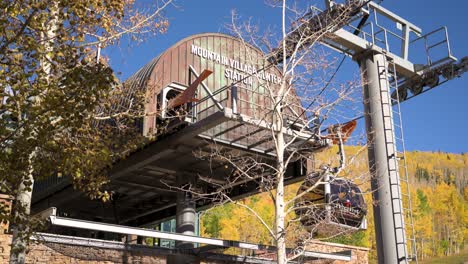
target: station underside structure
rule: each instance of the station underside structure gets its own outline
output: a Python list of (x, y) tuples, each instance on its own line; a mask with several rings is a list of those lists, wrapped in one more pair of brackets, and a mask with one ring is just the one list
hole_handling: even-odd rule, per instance
[[(219, 111), (200, 121), (151, 144), (115, 165), (110, 175), (111, 183), (110, 189), (119, 195), (117, 209), (110, 205), (105, 205), (99, 201), (91, 201), (82, 194), (72, 188), (66, 180), (56, 185), (55, 190), (50, 188), (42, 196), (35, 196), (34, 208), (39, 211), (52, 206), (59, 208), (67, 208), (70, 212), (66, 214), (77, 216), (83, 219), (95, 219), (99, 217), (106, 222), (115, 222), (115, 209), (120, 216), (118, 223), (133, 225), (143, 225), (176, 215), (175, 214), (177, 192), (181, 191), (177, 182), (178, 175), (182, 175), (186, 179), (202, 178), (207, 181), (212, 181), (218, 186), (223, 186), (234, 199), (247, 196), (258, 192), (258, 185), (254, 182), (236, 182), (229, 184), (233, 171), (227, 168), (227, 163), (220, 160), (207, 160), (203, 155), (209, 155), (213, 152), (212, 141), (223, 147), (223, 152), (230, 151), (235, 155), (245, 151), (253, 151), (252, 155), (261, 156), (264, 162), (273, 162), (270, 148), (260, 147), (258, 141), (247, 144), (243, 143), (241, 139), (268, 129), (260, 124), (254, 124), (239, 116), (234, 116), (229, 108)], [(305, 177), (307, 168), (307, 160), (299, 159), (289, 164), (287, 172), (287, 179), (288, 183), (298, 182)], [(326, 146), (315, 140), (307, 139), (311, 135), (304, 134), (296, 140), (303, 147), (318, 149)], [(235, 133), (237, 138), (230, 141), (223, 139), (222, 135), (230, 132)], [(230, 124), (221, 133), (217, 128), (223, 124)], [(196, 207), (208, 206), (204, 200), (200, 200)], [(243, 133), (236, 133), (235, 128), (243, 131)], [(203, 191), (213, 192), (217, 189)]]

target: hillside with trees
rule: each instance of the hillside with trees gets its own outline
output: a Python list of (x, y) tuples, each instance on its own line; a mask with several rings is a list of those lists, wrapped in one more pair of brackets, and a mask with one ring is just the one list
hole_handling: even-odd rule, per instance
[[(437, 256), (448, 256), (460, 253), (463, 249), (468, 236), (468, 211), (465, 204), (468, 200), (468, 155), (439, 152), (425, 152), (413, 151), (406, 154), (409, 179), (409, 187), (411, 194), (416, 240), (419, 260)], [(263, 244), (272, 244), (271, 237), (256, 217), (243, 207), (235, 204), (227, 204), (209, 209), (202, 215), (201, 224), (202, 235), (227, 239), (253, 242)], [(343, 171), (341, 176), (354, 179), (360, 186), (365, 195), (368, 206), (368, 229), (352, 234), (345, 234), (333, 237), (323, 237), (317, 236), (317, 239), (367, 247), (371, 248), (370, 257), (376, 258), (371, 193), (368, 181), (359, 182), (360, 178), (365, 179), (369, 178), (358, 176), (368, 174), (367, 151), (364, 147), (349, 146), (346, 151), (352, 158), (351, 164)], [(237, 202), (255, 209), (256, 213), (268, 221), (273, 222), (274, 205), (266, 193), (257, 194)], [(319, 155), (316, 159), (318, 164), (326, 164), (337, 150), (330, 150)], [(297, 223), (297, 232), (289, 232), (287, 242), (292, 243), (305, 231)], [(297, 191), (301, 183), (297, 183), (287, 187), (287, 195), (293, 196)], [(401, 188), (407, 188), (404, 184)], [(293, 214), (288, 216), (294, 218)]]

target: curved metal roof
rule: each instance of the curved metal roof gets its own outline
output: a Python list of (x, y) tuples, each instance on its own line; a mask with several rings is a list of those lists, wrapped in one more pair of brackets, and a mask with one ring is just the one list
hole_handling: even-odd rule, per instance
[[(164, 55), (180, 45), (190, 40), (203, 37), (219, 37), (228, 38), (237, 41), (241, 41), (240, 39), (235, 37), (231, 35), (220, 33), (212, 33), (208, 32), (206, 33), (202, 33), (189, 36), (182, 39), (172, 45), (162, 53), (158, 56), (154, 58), (148, 63), (141, 68), (134, 74), (129, 77), (124, 83), (125, 84), (129, 85), (129, 89), (133, 95), (136, 89), (141, 89), (146, 86), (153, 70), (160, 60)], [(242, 43), (246, 46), (261, 53), (263, 53), (261, 50), (247, 43)]]

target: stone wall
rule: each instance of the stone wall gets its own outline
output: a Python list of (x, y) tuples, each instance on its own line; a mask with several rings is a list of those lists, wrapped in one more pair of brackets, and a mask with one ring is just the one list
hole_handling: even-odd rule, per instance
[[(330, 263), (337, 264), (368, 264), (368, 254), (369, 250), (368, 248), (352, 246), (334, 243), (324, 242), (316, 240), (314, 241), (306, 247), (306, 250), (311, 252), (322, 253), (325, 257), (328, 253), (347, 252), (343, 255), (349, 255), (348, 252), (351, 251), (351, 261), (333, 260), (328, 259), (312, 260), (305, 260), (301, 259), (297, 260), (301, 263), (314, 264)], [(275, 253), (270, 252), (257, 255), (263, 258), (275, 259)]]
[[(56, 242), (43, 241), (39, 242), (35, 241), (29, 246), (26, 258), (26, 263), (43, 264), (66, 264), (70, 263), (79, 264), (96, 264), (125, 263), (145, 263), (166, 264), (166, 254), (171, 253), (158, 250), (150, 249), (146, 246), (132, 245), (126, 245), (120, 242), (105, 242), (98, 240), (74, 238), (70, 237), (58, 236), (56, 238), (68, 241)], [(8, 263), (10, 251), (11, 235), (0, 235), (0, 263)], [(89, 246), (83, 245), (84, 240)], [(95, 244), (100, 242), (101, 246)]]
[(10, 235), (2, 234), (0, 234), (0, 263), (8, 263), (10, 251), (11, 237)]
[(3, 234), (7, 231), (9, 227), (8, 222), (4, 219), (8, 217), (11, 211), (12, 203), (13, 199), (10, 195), (0, 194), (0, 212), (1, 216), (0, 217), (2, 221), (0, 221), (0, 233)]
[(319, 241), (315, 241), (315, 242), (307, 247), (307, 250), (313, 251), (330, 253), (350, 250), (352, 253), (352, 261), (342, 261), (336, 260), (332, 262), (323, 260), (318, 260), (307, 263), (314, 263), (312, 264), (322, 263), (345, 264), (343, 263), (352, 264), (364, 264), (368, 263), (368, 255), (369, 249), (361, 247), (351, 246), (340, 244), (324, 242)]

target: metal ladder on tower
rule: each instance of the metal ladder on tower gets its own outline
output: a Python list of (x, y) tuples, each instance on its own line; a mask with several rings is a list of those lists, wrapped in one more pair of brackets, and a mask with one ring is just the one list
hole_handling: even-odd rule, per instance
[(387, 172), (381, 172), (388, 176), (388, 181), (391, 198), (391, 204), (393, 220), (394, 241), (386, 241), (386, 243), (395, 243), (396, 247), (396, 255), (399, 263), (408, 264), (408, 255), (405, 225), (405, 217), (403, 207), (403, 196), (401, 190), (401, 183), (399, 175), (399, 164), (398, 159), (400, 159), (396, 147), (396, 143), (395, 128), (392, 105), (391, 92), (396, 85), (396, 76), (392, 76), (390, 68), (392, 67), (393, 62), (389, 55), (384, 53), (385, 59), (381, 64), (377, 65), (379, 74), (380, 91), (380, 98), (377, 98), (381, 104), (383, 124), (384, 124), (383, 130), (386, 146), (387, 167), (386, 165)]
[(400, 193), (394, 195), (392, 187), (392, 199), (400, 199), (402, 208), (403, 226), (402, 226), (404, 234), (406, 238), (406, 242), (397, 241), (397, 243), (405, 243), (407, 255), (407, 260), (418, 263), (416, 246), (414, 222), (412, 210), (412, 203), (409, 183), (407, 162), (406, 157), (406, 151), (404, 138), (402, 117), (400, 103), (398, 99), (399, 97), (398, 77), (396, 73), (396, 67), (392, 57), (387, 56), (387, 67), (385, 67), (385, 74), (389, 83), (389, 94), (396, 93), (396, 98), (389, 96), (392, 112), (391, 114), (394, 133), (393, 137), (394, 157), (390, 162), (394, 162), (393, 167), (390, 163), (389, 170), (393, 169), (398, 170), (399, 177)]

